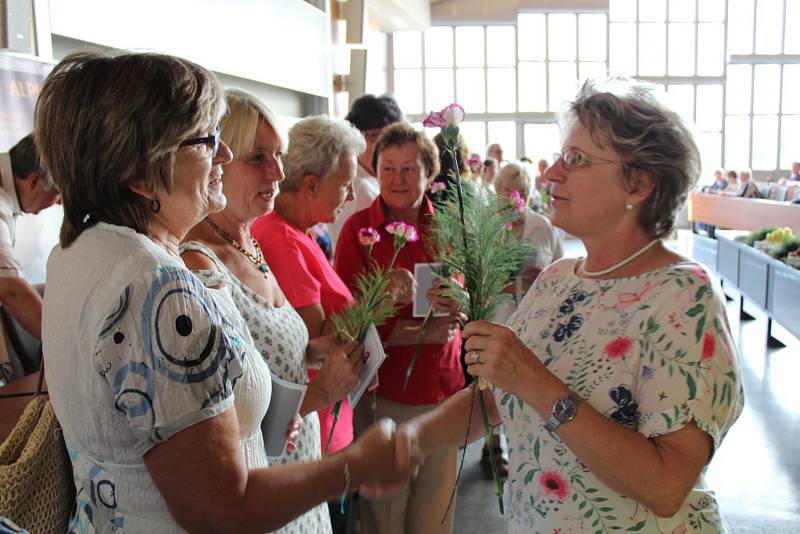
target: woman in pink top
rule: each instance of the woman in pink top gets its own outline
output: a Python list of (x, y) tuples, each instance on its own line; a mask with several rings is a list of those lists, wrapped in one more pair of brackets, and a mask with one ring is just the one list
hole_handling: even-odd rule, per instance
[[(333, 269), (322, 250), (308, 232), (315, 224), (333, 222), (345, 203), (353, 199), (352, 180), (356, 171), (356, 157), (366, 148), (362, 134), (347, 122), (317, 115), (300, 121), (289, 131), (289, 151), (284, 157), (286, 179), (280, 185), (281, 192), (275, 199), (275, 210), (254, 222), (251, 232), (260, 245), (266, 260), (289, 301), (305, 322), (311, 340), (332, 332), (330, 317), (353, 302), (352, 294)], [(352, 410), (345, 395), (328, 452), (332, 453), (347, 447), (353, 440)], [(336, 399), (331, 399), (330, 406), (318, 411), (323, 450), (330, 434), (333, 420), (331, 412)], [(341, 513), (339, 503), (331, 503), (330, 510), (334, 533), (346, 531), (349, 520), (348, 507)]]

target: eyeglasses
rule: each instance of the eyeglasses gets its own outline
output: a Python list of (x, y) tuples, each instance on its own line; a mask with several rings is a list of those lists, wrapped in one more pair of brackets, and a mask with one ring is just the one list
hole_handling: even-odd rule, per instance
[(212, 149), (212, 157), (215, 157), (218, 153), (220, 141), (220, 129), (218, 126), (213, 134), (209, 136), (188, 139), (183, 141), (179, 144), (179, 148), (189, 146), (204, 144), (208, 146)]
[(606, 159), (595, 156), (590, 156), (572, 147), (564, 148), (561, 153), (556, 153), (553, 155), (554, 159), (554, 166), (560, 161), (567, 172), (582, 167), (587, 167), (594, 164), (624, 164), (624, 161)]

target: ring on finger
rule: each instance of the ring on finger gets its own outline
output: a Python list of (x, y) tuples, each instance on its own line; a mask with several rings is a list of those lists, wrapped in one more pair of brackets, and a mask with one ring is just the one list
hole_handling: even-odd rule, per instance
[(473, 363), (476, 364), (481, 364), (480, 358), (480, 354), (478, 351), (474, 351), (473, 354)]

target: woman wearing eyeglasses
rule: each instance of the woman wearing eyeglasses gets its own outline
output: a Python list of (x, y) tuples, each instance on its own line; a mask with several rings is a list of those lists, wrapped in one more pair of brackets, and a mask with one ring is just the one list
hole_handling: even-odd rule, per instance
[[(562, 152), (544, 174), (552, 186), (553, 224), (580, 238), (587, 249), (586, 258), (558, 260), (542, 272), (506, 326), (476, 321), (465, 326), (468, 371), (494, 385), (484, 395), (495, 423), (503, 421), (511, 450), (509, 482), (509, 532), (551, 532), (568, 527), (575, 531), (708, 532), (724, 531), (715, 498), (703, 485), (703, 471), (741, 410), (743, 401), (737, 352), (732, 341), (722, 301), (703, 267), (665, 248), (662, 240), (672, 231), (674, 217), (699, 174), (699, 152), (678, 115), (659, 104), (644, 86), (616, 79), (607, 87), (586, 83), (564, 118), (565, 136)], [(403, 427), (425, 453), (459, 443), (470, 410), (471, 392), (465, 390), (437, 409)], [(481, 435), (480, 411), (475, 402), (470, 438)]]
[(218, 124), (226, 109), (222, 88), (212, 73), (197, 65), (175, 57), (152, 54), (123, 54), (112, 58), (92, 51), (70, 55), (56, 66), (43, 85), (36, 107), (35, 137), (44, 163), (62, 193), (65, 217), (58, 246), (49, 257), (43, 319), (43, 344), (50, 397), (71, 458), (77, 496), (69, 532), (263, 532), (275, 530), (313, 507), (340, 496), (345, 497), (364, 483), (398, 481), (408, 472), (410, 460), (406, 441), (393, 437), (390, 424), (381, 424), (335, 458), (289, 466), (268, 466), (260, 425), (271, 399), (270, 374), (224, 284), (207, 288), (181, 261), (178, 246), (188, 231), (209, 214), (224, 209), (223, 167), (231, 162), (232, 152), (219, 138)]

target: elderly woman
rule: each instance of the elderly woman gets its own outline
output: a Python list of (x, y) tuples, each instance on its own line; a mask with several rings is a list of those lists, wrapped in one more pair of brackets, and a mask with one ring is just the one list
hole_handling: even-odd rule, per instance
[(77, 500), (69, 531), (186, 532), (263, 532), (276, 529), (312, 507), (381, 477), (396, 477), (404, 471), (391, 458), (403, 459), (404, 441), (392, 440), (388, 427), (377, 427), (339, 457), (291, 466), (268, 467), (259, 427), (270, 401), (270, 372), (255, 348), (240, 315), (224, 291), (206, 288), (184, 265), (179, 256), (178, 245), (190, 229), (227, 203), (222, 190), (223, 166), (231, 162), (231, 151), (219, 138), (218, 123), (226, 108), (220, 84), (209, 71), (184, 59), (154, 54), (123, 54), (113, 58), (93, 52), (79, 52), (60, 61), (44, 83), (36, 106), (35, 137), (44, 163), (62, 193), (65, 216), (59, 244), (49, 258), (43, 324), (43, 341), (49, 392), (72, 462)]
[[(438, 173), (439, 161), (435, 145), (423, 134), (404, 122), (388, 128), (377, 142), (374, 155), (381, 193), (370, 207), (355, 214), (345, 223), (336, 253), (335, 266), (344, 281), (353, 288), (356, 276), (369, 267), (370, 257), (386, 267), (394, 254), (393, 236), (386, 231), (387, 224), (400, 220), (419, 228), (420, 240), (406, 244), (397, 257), (396, 266), (413, 271), (415, 264), (433, 262), (427, 247), (433, 205), (424, 193)], [(407, 385), (403, 387), (405, 373), (419, 341), (422, 320), (413, 318), (411, 305), (399, 307), (399, 314), (378, 329), (386, 348), (387, 358), (380, 369), (374, 413), (368, 402), (361, 402), (357, 408), (356, 431), (362, 432), (374, 418), (390, 414), (397, 421), (406, 420), (432, 409), (464, 386), (464, 376), (460, 363), (460, 335), (453, 315), (434, 318)], [(452, 531), (452, 512), (442, 524), (442, 517), (455, 480), (456, 446), (428, 455), (417, 481), (394, 498), (362, 501), (362, 524), (365, 532), (387, 533), (391, 532), (432, 533)], [(358, 231), (364, 227), (372, 227), (379, 232), (381, 238), (369, 254), (359, 243)], [(457, 305), (433, 294), (432, 302), (438, 310), (455, 314)]]
[[(534, 190), (529, 165), (509, 161), (501, 170), (495, 181), (495, 187), (498, 202), (502, 205), (512, 204), (511, 208), (520, 211), (520, 217), (513, 223), (512, 232), (519, 238), (533, 246), (530, 256), (524, 261), (517, 278), (514, 296), (516, 303), (520, 301), (540, 272), (551, 263), (563, 257), (563, 241), (560, 232), (554, 228), (549, 219), (529, 208), (529, 199)], [(525, 204), (518, 206), (513, 205), (515, 196)]]
[[(333, 223), (346, 202), (353, 199), (352, 181), (356, 171), (356, 158), (366, 147), (360, 132), (347, 122), (323, 116), (302, 119), (289, 130), (289, 150), (284, 157), (287, 179), (280, 184), (281, 193), (275, 199), (275, 210), (253, 223), (252, 233), (286, 298), (302, 319), (311, 340), (330, 335), (333, 331), (330, 317), (353, 302), (351, 292), (335, 271), (316, 242), (308, 233), (317, 223)], [(342, 387), (330, 384), (330, 391), (321, 391), (327, 401), (324, 408), (318, 411), (321, 431), (321, 448), (332, 452), (341, 451), (353, 441), (352, 410), (346, 397), (342, 398)], [(344, 516), (338, 503), (332, 503), (330, 509), (335, 532), (347, 528), (349, 507), (345, 507)], [(342, 402), (335, 429), (333, 425), (333, 403), (341, 398)], [(349, 380), (345, 388), (355, 387)]]
[[(209, 215), (189, 233), (181, 248), (183, 261), (207, 285), (223, 284), (230, 287), (235, 304), (242, 313), (255, 344), (273, 374), (286, 381), (301, 384), (307, 383), (307, 365), (324, 359), (322, 371), (308, 387), (299, 414), (305, 419), (297, 438), (278, 458), (270, 458), (270, 463), (297, 463), (320, 458), (320, 441), (318, 410), (326, 408), (344, 396), (357, 385), (362, 362), (353, 344), (341, 348), (333, 342), (333, 336), (320, 337), (309, 344), (306, 326), (293, 307), (288, 304), (257, 243), (250, 235), (250, 227), (256, 218), (272, 211), (279, 184), (284, 178), (281, 159), (283, 144), (274, 115), (257, 99), (244, 91), (231, 89), (226, 92), (228, 112), (221, 122), (221, 140), (233, 149), (236, 158), (225, 168), (224, 186), (227, 203), (224, 210)], [(321, 505), (285, 526), (280, 532), (307, 532), (322, 533), (331, 531), (328, 509)]]
[[(722, 302), (703, 267), (672, 252), (660, 241), (672, 231), (674, 217), (699, 173), (699, 155), (693, 138), (677, 114), (662, 107), (642, 86), (622, 91), (618, 80), (612, 93), (588, 82), (568, 110), (562, 153), (545, 174), (553, 187), (553, 224), (580, 238), (588, 249), (586, 258), (559, 260), (543, 271), (507, 327), (481, 321), (466, 325), (469, 372), (494, 384), (484, 395), (495, 422), (503, 420), (511, 448), (509, 532), (552, 532), (568, 525), (575, 531), (717, 532), (723, 529), (714, 495), (705, 488), (701, 474), (741, 410), (743, 400), (738, 360)], [(470, 411), (471, 393), (465, 390), (437, 409), (404, 427), (426, 452), (454, 446), (463, 436), (465, 421)], [(473, 409), (472, 439), (481, 434), (480, 410)]]

